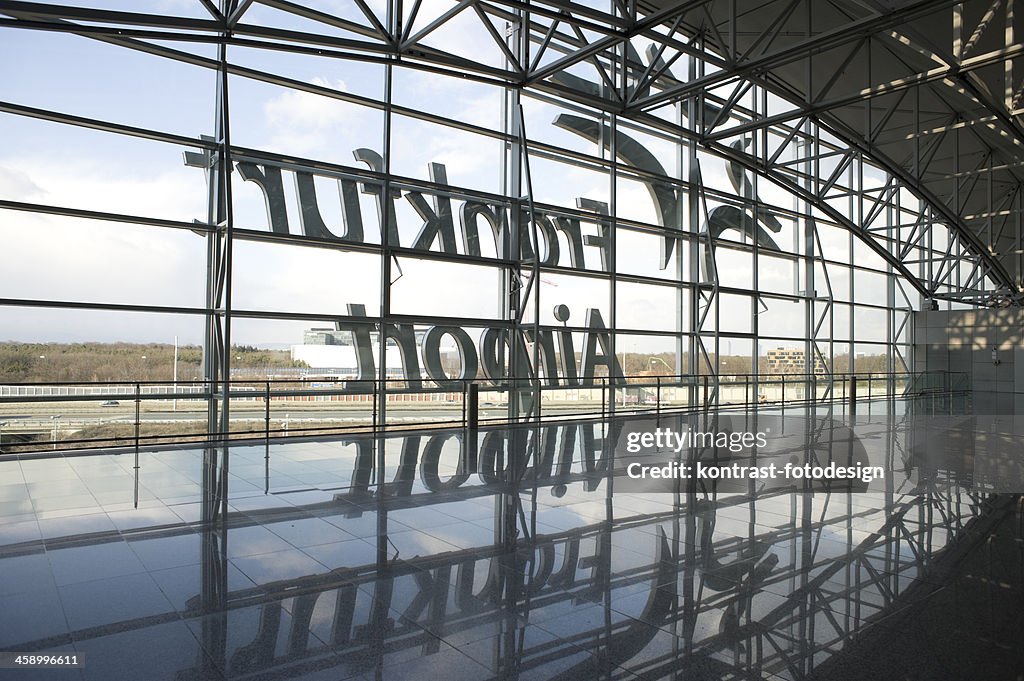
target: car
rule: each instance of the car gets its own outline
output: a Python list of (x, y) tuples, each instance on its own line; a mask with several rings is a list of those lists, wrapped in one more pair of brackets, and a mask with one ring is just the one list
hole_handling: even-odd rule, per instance
[(119, 401), (115, 400), (106, 400), (101, 403), (101, 406), (106, 407), (110, 407), (119, 406)]

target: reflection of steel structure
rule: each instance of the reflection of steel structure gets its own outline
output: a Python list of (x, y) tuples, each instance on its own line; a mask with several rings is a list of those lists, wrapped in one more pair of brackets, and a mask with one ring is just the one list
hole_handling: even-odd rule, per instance
[[(733, 342), (752, 358), (772, 314), (799, 309), (773, 333), (803, 342), (808, 366), (831, 367), (836, 354), (854, 356), (864, 285), (857, 252), (880, 259), (886, 277), (871, 308), (882, 320), (871, 341), (884, 350), (893, 371), (906, 368), (909, 312), (921, 298), (985, 304), (1017, 302), (1022, 269), (1020, 75), (1021, 44), (1013, 2), (830, 3), (824, 10), (815, 2), (610, 1), (605, 10), (581, 3), (468, 0), (444, 6), (389, 0), (379, 9), (359, 0), (343, 15), (279, 0), (199, 0), (200, 17), (10, 1), (0, 3), (4, 27), (69, 34), (216, 74), (215, 135), (196, 139), (99, 118), (2, 102), (0, 112), (190, 148), (188, 162), (209, 172), (208, 213), (197, 223), (9, 201), (2, 208), (196, 231), (207, 239), (207, 292), (201, 308), (4, 298), (3, 304), (201, 315), (206, 319), (204, 378), (212, 381), (210, 431), (227, 432), (233, 319), (309, 319), (371, 326), (403, 340), (424, 329), (498, 329), (488, 340), (508, 362), (499, 368), (518, 378), (555, 373), (554, 333), (589, 334), (584, 342), (614, 375), (617, 335), (654, 333), (622, 324), (620, 287), (671, 285), (676, 326), (657, 338), (673, 344), (678, 372), (716, 374), (725, 348)], [(239, 309), (232, 303), (234, 244), (245, 241), (308, 245), (380, 256), (379, 313), (353, 302), (347, 314)], [(236, 77), (382, 112), (384, 137), (380, 151), (360, 147), (351, 166), (294, 157), (287, 148), (261, 152), (232, 145), (232, 100), (228, 85)], [(501, 145), (502, 186), (497, 196), (449, 183), (443, 164), (431, 163), (429, 182), (394, 174), (391, 123), (398, 116), (444, 127)], [(401, 276), (401, 257), (494, 267), (500, 274), (500, 319), (393, 314), (392, 287)], [(415, 70), (499, 88), (504, 100), (502, 119), (487, 127), (395, 103), (395, 73)], [(243, 48), (382, 65), (384, 97), (372, 98), (232, 61), (232, 49)], [(599, 171), (608, 181), (610, 201), (553, 206), (536, 202), (530, 165), (539, 159)], [(574, 275), (608, 288), (606, 319), (585, 303), (564, 326), (541, 321), (541, 274)], [(369, 244), (370, 225), (351, 219), (339, 240), (315, 208), (315, 174), (338, 181), (342, 213), (354, 216), (360, 192), (373, 194), (379, 208), (380, 240)], [(538, 140), (536, 130), (525, 130), (524, 100), (559, 108), (556, 124), (596, 142), (596, 151), (581, 153)], [(626, 272), (616, 245), (627, 235), (657, 235), (668, 278)], [(245, 180), (265, 190), (270, 219), (266, 232), (236, 222), (234, 189)], [(657, 226), (626, 216), (619, 186), (627, 181), (644, 184), (657, 202)], [(288, 233), (281, 201), (282, 171), (295, 174), (303, 233)], [(408, 200), (424, 222), (416, 241), (402, 244), (392, 202), (396, 195)], [(859, 238), (838, 264), (821, 237), (823, 228), (842, 227)], [(727, 253), (743, 264), (727, 270), (753, 270), (746, 284), (727, 283), (716, 262)], [(638, 134), (672, 146), (671, 161), (644, 159)], [(760, 279), (768, 264), (791, 273), (787, 290), (767, 289)], [(501, 247), (494, 258), (480, 255), (479, 218), (487, 223)], [(463, 200), (464, 247), (459, 248), (451, 213), (451, 197)], [(509, 401), (511, 416), (535, 414), (536, 394)], [(579, 245), (601, 248), (601, 268), (578, 262)], [(550, 262), (555, 242), (569, 234), (572, 247), (561, 262)], [(465, 44), (434, 39), (452, 25), (465, 32)], [(595, 225), (593, 234), (579, 235), (580, 223)], [(373, 367), (383, 387), (386, 367)], [(463, 348), (465, 333), (448, 333)], [(191, 45), (214, 45), (215, 55)]]
[[(801, 679), (843, 647), (846, 641), (903, 602), (908, 583), (923, 576), (945, 547), (975, 541), (984, 500), (943, 479), (931, 479), (911, 495), (891, 476), (882, 488), (861, 494), (758, 492), (753, 485), (727, 493), (694, 485), (652, 500), (616, 492), (607, 459), (613, 435), (602, 425), (588, 423), (489, 431), (480, 441), (464, 439), (462, 432), (385, 438), (359, 437), (346, 442), (355, 451), (351, 482), (333, 501), (226, 513), (226, 488), (213, 472), (221, 467), (216, 448), (206, 451), (202, 523), (153, 528), (154, 541), (202, 531), (201, 590), (187, 603), (187, 617), (202, 616), (198, 666), (214, 663), (231, 678), (266, 672), (285, 679), (325, 668), (366, 671), (416, 655), (428, 663), (442, 635), (489, 643), (473, 651), (497, 672), (538, 672), (546, 678), (578, 678), (581, 672), (622, 667), (658, 678), (680, 668), (712, 678), (760, 678), (767, 673), (786, 673)], [(335, 569), (237, 590), (229, 590), (227, 552), (233, 532), (255, 524), (271, 528), (314, 516), (357, 519), (365, 515), (376, 519), (376, 559), (340, 557)], [(397, 513), (470, 499), (493, 501), (491, 538), (464, 549), (443, 548), (423, 555), (397, 555), (388, 534), (401, 530), (388, 520)], [(563, 530), (550, 529), (548, 515), (565, 508), (556, 502), (568, 490), (591, 511)], [(118, 631), (153, 626), (177, 614), (154, 613), (142, 619), (117, 623)], [(897, 454), (895, 427), (888, 428), (894, 438), (877, 440), (891, 470)], [(559, 637), (536, 637), (527, 630), (537, 622), (559, 632)], [(107, 628), (75, 632), (75, 640), (108, 634)], [(808, 433), (808, 452), (831, 433)], [(96, 535), (75, 541), (119, 541), (118, 536)], [(458, 445), (443, 457), (445, 445)]]
[[(848, 496), (738, 493), (723, 496), (693, 488), (675, 496), (667, 510), (644, 513), (616, 510), (608, 468), (600, 464), (602, 426), (572, 424), (542, 428), (532, 438), (526, 430), (491, 431), (502, 444), (478, 469), (485, 489), (468, 482), (473, 448), (457, 434), (462, 459), (447, 489), (425, 481), (428, 491), (416, 493), (412, 484), (431, 466), (449, 435), (403, 438), (396, 479), (375, 493), (355, 482), (373, 477), (373, 452), (384, 441), (354, 440), (363, 454), (341, 508), (348, 514), (377, 513), (378, 562), (225, 595), (224, 607), (246, 609), (245, 618), (259, 618), (255, 639), (224, 650), (224, 665), (233, 675), (273, 670), (286, 676), (324, 668), (371, 669), (414, 649), (423, 657), (438, 652), (436, 635), (462, 635), (472, 641), (474, 628), (493, 634), (487, 656), (498, 673), (539, 671), (548, 678), (573, 679), (584, 673), (617, 674), (620, 666), (659, 677), (682, 669), (716, 678), (753, 678), (770, 671), (803, 677), (838, 651), (851, 636), (900, 603), (907, 579), (921, 576), (940, 549), (961, 539), (983, 502), (946, 481), (908, 498), (889, 485), (879, 493)], [(461, 494), (494, 496), (494, 542), (490, 547), (394, 560), (387, 536), (389, 510), (420, 507), (424, 494), (444, 503)], [(552, 493), (574, 482), (607, 502), (607, 516), (564, 532), (538, 533), (539, 493), (553, 483)], [(564, 616), (569, 619), (560, 641), (537, 642), (526, 631), (532, 616), (542, 622)], [(331, 655), (304, 636), (314, 612), (329, 624)], [(634, 554), (627, 569), (615, 569), (617, 552)], [(290, 621), (281, 623), (282, 601), (289, 599)], [(289, 513), (275, 509), (267, 516), (286, 522)], [(595, 623), (593, 607), (604, 610), (603, 625)], [(232, 620), (207, 620), (212, 630)], [(209, 633), (227, 641), (227, 629)], [(576, 660), (580, 647), (593, 653)], [(251, 628), (253, 623), (234, 622), (231, 626)], [(565, 446), (579, 437), (580, 449)]]

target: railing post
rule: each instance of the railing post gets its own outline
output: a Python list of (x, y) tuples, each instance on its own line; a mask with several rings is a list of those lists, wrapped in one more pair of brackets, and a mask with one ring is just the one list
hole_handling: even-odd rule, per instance
[(479, 423), (479, 385), (473, 382), (467, 382), (465, 386), (463, 400), (463, 423), (472, 431), (477, 431)]
[(270, 380), (265, 381), (265, 471), (265, 484), (264, 493), (269, 495), (269, 457), (270, 410)]
[(270, 409), (270, 381), (268, 380), (265, 384), (265, 441), (268, 447), (269, 445), (270, 421), (271, 410)]
[[(372, 389), (371, 421), (372, 430), (375, 434), (378, 429), (378, 392), (375, 379)], [(386, 383), (382, 383), (383, 390), (381, 392), (386, 393)]]
[(140, 447), (140, 421), (141, 399), (141, 385), (137, 382), (135, 386), (135, 419), (134, 428), (135, 450), (136, 457), (138, 456)]
[(474, 383), (471, 378), (463, 381), (463, 424), (466, 430), (463, 436), (461, 453), (464, 470), (468, 472), (476, 472), (478, 457), (478, 437), (477, 433), (479, 414), (479, 385)]
[(780, 401), (782, 406), (785, 407), (785, 374), (781, 374), (781, 392)]
[(661, 378), (659, 375), (656, 379), (656, 412), (659, 416), (661, 412)]
[(850, 413), (852, 414), (856, 412), (857, 393), (857, 379), (856, 375), (850, 375), (850, 386), (849, 395)]
[(542, 422), (543, 398), (543, 384), (538, 374), (534, 387), (536, 399), (535, 405), (536, 405), (534, 421), (538, 423)]
[(607, 382), (603, 377), (601, 380), (601, 413), (602, 419), (606, 418), (606, 394)]

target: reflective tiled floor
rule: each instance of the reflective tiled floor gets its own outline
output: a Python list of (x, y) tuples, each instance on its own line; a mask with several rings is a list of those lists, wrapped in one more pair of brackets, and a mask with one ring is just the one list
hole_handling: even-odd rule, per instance
[[(0, 671), (0, 678), (128, 680), (275, 679), (782, 679), (957, 678), (954, 665), (914, 667), (913, 655), (929, 654), (914, 622), (957, 621), (940, 654), (990, 652), (983, 679), (1014, 678), (1022, 663), (1016, 644), (1024, 639), (1019, 505), (1015, 496), (988, 497), (934, 466), (876, 481), (859, 493), (694, 484), (673, 494), (614, 491), (616, 479), (608, 462), (615, 423), (565, 423), (541, 427), (428, 433), (204, 448), (0, 459), (0, 650), (80, 652), (85, 667), (55, 671)], [(897, 439), (880, 438), (869, 455), (901, 462)], [(909, 651), (886, 663), (892, 675), (877, 676), (883, 651)]]

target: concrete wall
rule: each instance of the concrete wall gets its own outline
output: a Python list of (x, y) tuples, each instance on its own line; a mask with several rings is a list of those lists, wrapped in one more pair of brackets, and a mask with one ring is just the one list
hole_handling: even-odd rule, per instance
[[(915, 370), (945, 370), (969, 374), (975, 392), (1024, 393), (1024, 310), (1016, 308), (940, 311), (925, 311), (914, 313)], [(995, 347), (1000, 364), (993, 364), (992, 353)]]

